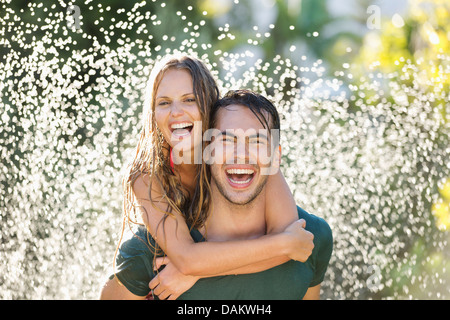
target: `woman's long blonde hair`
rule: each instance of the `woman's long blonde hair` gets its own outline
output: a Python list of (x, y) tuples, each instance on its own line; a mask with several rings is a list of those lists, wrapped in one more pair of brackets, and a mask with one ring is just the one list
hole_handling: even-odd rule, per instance
[(153, 203), (154, 199), (151, 193), (153, 183), (158, 184), (162, 193), (162, 197), (168, 204), (164, 217), (157, 227), (162, 223), (164, 231), (164, 221), (175, 212), (184, 216), (190, 228), (199, 228), (205, 224), (211, 201), (211, 194), (209, 182), (209, 172), (204, 161), (197, 165), (197, 182), (194, 193), (190, 196), (182, 186), (179, 176), (172, 171), (169, 160), (169, 147), (156, 123), (155, 116), (155, 98), (161, 81), (166, 71), (170, 69), (184, 69), (190, 73), (193, 81), (193, 91), (200, 111), (202, 123), (202, 133), (209, 128), (209, 118), (211, 107), (219, 99), (219, 92), (216, 82), (208, 69), (199, 59), (183, 55), (181, 56), (168, 56), (156, 64), (152, 70), (147, 87), (146, 97), (143, 112), (143, 125), (134, 158), (129, 165), (123, 180), (124, 193), (123, 206), (123, 222), (119, 246), (127, 224), (136, 223), (136, 211), (137, 207), (133, 187), (134, 181), (143, 174), (148, 175), (149, 179), (148, 196), (154, 208), (159, 210)]

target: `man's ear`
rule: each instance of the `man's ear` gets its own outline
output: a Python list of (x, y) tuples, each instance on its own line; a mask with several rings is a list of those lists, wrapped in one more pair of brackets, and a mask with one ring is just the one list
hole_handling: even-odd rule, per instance
[(269, 167), (263, 168), (263, 170), (261, 171), (263, 175), (273, 175), (277, 173), (280, 167), (281, 161), (281, 147), (279, 144), (278, 149), (276, 146), (273, 150), (273, 154), (271, 158), (270, 165)]
[(279, 145), (278, 148), (278, 153), (277, 157), (278, 155), (278, 159), (279, 163), (278, 161), (279, 166), (281, 166), (281, 160), (282, 152), (281, 145)]
[(272, 163), (272, 167), (273, 166), (279, 167), (281, 164), (281, 145), (278, 145), (278, 149), (277, 147), (275, 147), (273, 152), (274, 152)]

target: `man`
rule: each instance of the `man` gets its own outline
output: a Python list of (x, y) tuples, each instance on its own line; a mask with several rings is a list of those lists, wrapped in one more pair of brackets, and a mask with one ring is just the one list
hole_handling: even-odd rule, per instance
[[(214, 212), (207, 218), (208, 241), (220, 241), (249, 239), (261, 236), (266, 232), (266, 223), (264, 213), (265, 199), (261, 192), (264, 188), (267, 180), (267, 169), (270, 165), (262, 155), (263, 151), (280, 152), (278, 148), (270, 147), (273, 142), (268, 128), (279, 130), (279, 126), (273, 127), (274, 118), (279, 118), (276, 109), (269, 101), (260, 95), (244, 90), (230, 92), (215, 105), (212, 117), (216, 135), (211, 147), (213, 160), (207, 159), (210, 164), (212, 197)], [(314, 250), (306, 262), (290, 261), (276, 267), (257, 273), (228, 276), (221, 276), (199, 279), (192, 287), (179, 297), (179, 299), (223, 299), (227, 300), (240, 299), (284, 299), (319, 298), (320, 288), (332, 251), (332, 237), (330, 228), (325, 221), (298, 208), (299, 219), (306, 220), (306, 229), (314, 235)], [(152, 255), (148, 247), (152, 245), (153, 239), (146, 243), (147, 235), (145, 229), (138, 232), (139, 238), (133, 237), (122, 245), (119, 264), (131, 266), (118, 271), (132, 274), (117, 278), (130, 280), (122, 281), (124, 287), (104, 288), (103, 290), (116, 290), (118, 299), (122, 290), (145, 294), (149, 291), (148, 284), (153, 276)], [(203, 237), (196, 229), (191, 234), (195, 241), (203, 241)], [(155, 294), (160, 294), (162, 289), (150, 284), (155, 290)], [(102, 296), (112, 296), (106, 292)]]

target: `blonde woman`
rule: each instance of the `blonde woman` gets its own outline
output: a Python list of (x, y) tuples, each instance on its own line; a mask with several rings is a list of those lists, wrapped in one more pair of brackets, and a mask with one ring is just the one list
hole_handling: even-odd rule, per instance
[[(256, 239), (237, 241), (213, 242), (195, 242), (191, 236), (190, 231), (195, 228), (208, 237), (205, 222), (211, 201), (208, 169), (204, 161), (198, 161), (198, 155), (203, 152), (202, 135), (209, 127), (209, 117), (211, 107), (219, 97), (219, 91), (211, 73), (200, 60), (187, 56), (169, 56), (154, 67), (150, 76), (148, 98), (145, 104), (143, 115), (143, 126), (135, 157), (124, 180), (125, 195), (123, 228), (136, 221), (135, 216), (141, 214), (146, 228), (154, 240), (155, 257), (161, 249), (172, 264), (187, 278), (169, 293), (165, 293), (170, 299), (174, 299), (194, 284), (198, 276), (209, 276), (221, 274), (231, 274), (252, 273), (268, 269), (290, 260), (306, 261), (313, 249), (313, 235), (304, 229), (305, 222), (298, 219), (297, 208), (289, 189), (281, 173), (270, 176), (267, 184), (266, 193), (278, 195), (276, 201), (266, 201), (265, 212), (267, 234)], [(126, 291), (120, 284), (121, 276), (126, 276), (126, 263), (124, 263), (102, 290), (102, 298), (128, 298), (145, 297), (144, 291), (126, 287)]]

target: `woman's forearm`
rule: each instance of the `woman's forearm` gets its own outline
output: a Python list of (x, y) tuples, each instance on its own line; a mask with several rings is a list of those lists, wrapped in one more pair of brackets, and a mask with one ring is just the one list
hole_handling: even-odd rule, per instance
[(215, 275), (217, 276), (245, 274), (256, 273), (261, 272), (275, 267), (287, 262), (292, 259), (287, 256), (278, 256), (280, 257), (276, 257), (255, 263), (235, 269), (221, 273)]
[[(178, 269), (185, 274), (200, 276), (207, 276), (225, 274), (236, 274), (260, 272), (281, 264), (287, 261), (286, 256), (289, 259), (305, 262), (311, 254), (314, 247), (313, 239), (314, 235), (305, 229), (305, 220), (301, 219), (295, 221), (288, 226), (282, 233), (266, 235), (256, 239), (241, 241), (213, 242), (204, 242), (195, 244), (194, 255), (184, 255), (191, 258), (187, 262), (188, 268)], [(194, 258), (199, 255), (207, 258), (202, 261)], [(209, 251), (209, 255), (204, 256)]]
[[(278, 233), (284, 231), (287, 226), (298, 219), (297, 207), (294, 200), (291, 192), (280, 170), (275, 175), (270, 176), (265, 190), (266, 194), (277, 194), (276, 200), (269, 196), (266, 196), (266, 222), (268, 235), (253, 242), (242, 241), (217, 243), (217, 247), (202, 248), (198, 246), (192, 249), (198, 253), (198, 258), (192, 255), (187, 263), (190, 267), (186, 270), (187, 274), (204, 276), (253, 273), (260, 272), (271, 268), (291, 260), (286, 254), (280, 254), (282, 250), (289, 249), (285, 241), (284, 248), (279, 247), (274, 249), (269, 247), (275, 243), (263, 242), (257, 242), (260, 240), (266, 240)], [(214, 242), (202, 243), (207, 246)], [(208, 251), (207, 254), (202, 250)]]
[[(178, 270), (184, 274), (191, 275), (215, 275), (226, 272), (236, 273), (236, 269), (243, 273), (249, 273), (254, 267), (256, 272), (267, 269), (281, 263), (280, 260), (272, 260), (272, 263), (278, 263), (265, 268), (261, 265), (249, 266), (253, 264), (272, 259), (287, 256), (291, 257), (296, 254), (296, 250), (300, 246), (299, 237), (302, 231), (287, 234), (286, 232), (269, 234), (256, 239), (220, 242), (205, 242), (195, 243), (191, 236), (184, 217), (175, 213), (160, 224), (164, 216), (163, 211), (166, 205), (163, 201), (153, 203), (162, 210), (157, 210), (146, 197), (148, 188), (139, 178), (135, 184), (136, 197), (142, 211), (144, 221), (151, 234), (162, 249), (167, 255)], [(244, 267), (247, 269), (238, 269)]]
[[(257, 239), (221, 242), (207, 242), (193, 243), (180, 249), (178, 253), (173, 252), (169, 257), (174, 264), (183, 274), (201, 276), (209, 276), (223, 274), (252, 273), (262, 271), (280, 264), (286, 261), (290, 246), (288, 237), (283, 234), (272, 234), (263, 236)], [(251, 266), (249, 265), (261, 263), (257, 266)]]
[[(244, 267), (270, 259), (277, 258), (291, 254), (296, 248), (297, 244), (296, 235), (291, 234), (281, 233), (266, 235), (256, 239), (218, 242), (211, 241), (194, 243), (183, 217), (179, 216), (169, 217), (164, 221), (164, 227), (157, 228), (156, 226), (161, 218), (156, 211), (152, 209), (146, 201), (141, 201), (142, 207), (147, 207), (147, 212), (151, 212), (145, 220), (148, 227), (152, 235), (169, 258), (178, 270), (184, 274), (189, 275), (198, 275), (202, 276), (215, 275), (227, 272), (230, 274), (239, 273), (252, 273), (251, 269), (245, 269), (238, 272), (234, 271), (230, 271)], [(254, 272), (261, 271), (261, 265), (257, 267)], [(262, 268), (262, 270), (266, 270), (272, 266)]]

